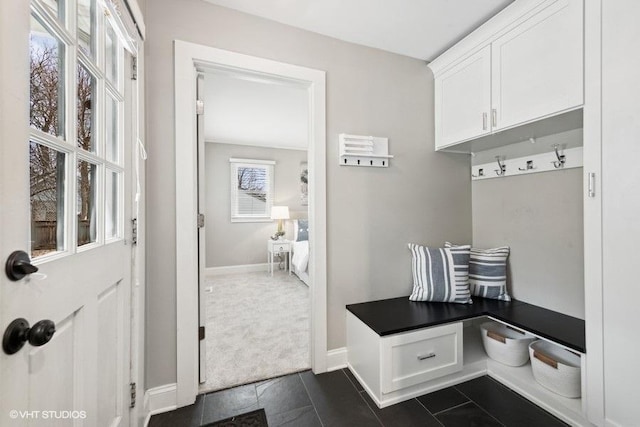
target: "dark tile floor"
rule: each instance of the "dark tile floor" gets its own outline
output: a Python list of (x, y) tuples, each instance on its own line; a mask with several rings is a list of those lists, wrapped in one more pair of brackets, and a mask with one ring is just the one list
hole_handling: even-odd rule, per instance
[(199, 396), (194, 405), (151, 417), (149, 427), (198, 427), (202, 425), (264, 407), (270, 427), (285, 426), (297, 427), (318, 426), (342, 426), (349, 427), (370, 426), (401, 427), (418, 426), (473, 427), (512, 426), (516, 427), (539, 426), (550, 427), (567, 425), (496, 381), (486, 376), (479, 378), (382, 409), (377, 407), (356, 380), (349, 370), (345, 369), (316, 376), (308, 371)]

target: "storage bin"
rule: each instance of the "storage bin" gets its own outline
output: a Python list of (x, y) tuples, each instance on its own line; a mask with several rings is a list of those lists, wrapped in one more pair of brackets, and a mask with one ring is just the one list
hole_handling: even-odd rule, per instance
[(481, 332), (483, 345), (486, 352), (489, 357), (501, 363), (511, 366), (520, 366), (525, 364), (529, 359), (528, 345), (536, 339), (534, 336), (514, 329), (500, 323), (494, 322), (486, 322), (481, 325)]
[(581, 395), (581, 365), (580, 356), (551, 343), (539, 340), (530, 344), (529, 349), (533, 374), (537, 382), (546, 388), (560, 395), (570, 398), (579, 398)]

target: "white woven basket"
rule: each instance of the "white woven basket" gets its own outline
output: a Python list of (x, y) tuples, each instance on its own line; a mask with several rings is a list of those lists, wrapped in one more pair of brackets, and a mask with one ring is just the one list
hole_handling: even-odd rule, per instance
[(533, 374), (537, 382), (546, 388), (560, 395), (570, 398), (577, 398), (581, 396), (581, 365), (579, 356), (571, 352), (546, 341), (539, 340), (530, 344), (529, 349)]
[(486, 322), (481, 325), (481, 332), (484, 348), (489, 357), (501, 363), (511, 366), (520, 366), (525, 364), (529, 360), (528, 345), (536, 339), (534, 336), (508, 327), (500, 323), (494, 322)]

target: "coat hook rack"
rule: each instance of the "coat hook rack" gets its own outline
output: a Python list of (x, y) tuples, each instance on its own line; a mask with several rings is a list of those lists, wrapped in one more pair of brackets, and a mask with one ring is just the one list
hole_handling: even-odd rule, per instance
[(518, 169), (521, 171), (529, 171), (535, 169), (536, 169), (533, 165), (533, 160), (527, 160), (526, 163), (526, 167), (524, 168), (519, 167)]
[(499, 169), (496, 169), (495, 172), (498, 176), (502, 176), (505, 174), (506, 170), (506, 165), (501, 162), (501, 160), (500, 156), (496, 156), (495, 158), (497, 162), (498, 166)]
[(566, 157), (564, 154), (560, 155), (558, 150), (559, 146), (558, 144), (554, 144), (553, 146), (557, 160), (551, 162), (556, 169), (563, 168), (566, 162)]
[[(518, 176), (535, 173), (564, 170), (581, 167), (583, 166), (583, 147), (566, 148), (562, 149), (560, 145), (554, 149), (546, 152), (517, 158), (507, 158), (503, 155), (499, 156), (487, 156), (487, 163), (479, 163), (471, 165), (471, 178), (473, 181), (478, 180), (502, 178), (507, 178), (511, 176)], [(494, 160), (489, 161), (490, 157), (494, 157)], [(495, 169), (495, 174), (489, 172)]]

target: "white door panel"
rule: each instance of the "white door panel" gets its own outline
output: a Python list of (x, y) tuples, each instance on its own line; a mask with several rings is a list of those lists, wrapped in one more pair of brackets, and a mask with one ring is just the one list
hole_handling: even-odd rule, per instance
[[(129, 391), (131, 268), (131, 243), (124, 238), (130, 234), (131, 198), (130, 178), (132, 146), (131, 129), (126, 129), (124, 117), (133, 114), (131, 107), (132, 84), (122, 73), (132, 60), (116, 40), (118, 80), (105, 66), (107, 22), (104, 13), (97, 13), (102, 3), (93, 0), (96, 48), (87, 58), (78, 54), (71, 28), (56, 24), (56, 14), (47, 12), (51, 2), (33, 1), (33, 9), (27, 1), (0, 3), (0, 39), (16, 41), (4, 44), (0, 52), (0, 124), (0, 260), (3, 266), (0, 276), (0, 334), (15, 319), (24, 318), (31, 326), (46, 318), (56, 323), (56, 331), (51, 340), (42, 346), (34, 346), (28, 342), (13, 355), (0, 350), (0, 425), (103, 426), (129, 426)], [(34, 51), (48, 46), (41, 29), (50, 40), (64, 40), (64, 52), (53, 55), (64, 66), (57, 76), (62, 97), (54, 97), (63, 116), (52, 114), (65, 129), (61, 134), (50, 133), (33, 126), (33, 93), (29, 90), (34, 78)], [(76, 130), (81, 127), (76, 99), (80, 99), (77, 66), (83, 61), (95, 81), (84, 107), (95, 150), (90, 152), (78, 147), (80, 137)], [(15, 249), (31, 254), (39, 272), (18, 281), (11, 281), (4, 272), (4, 262)], [(91, 206), (83, 223), (92, 223), (87, 232), (96, 243), (76, 244), (81, 227), (79, 218), (85, 202)], [(33, 157), (54, 152), (65, 153), (66, 163), (50, 174), (43, 167), (53, 163)], [(95, 175), (86, 183), (78, 161), (87, 161), (96, 165)], [(106, 112), (107, 99), (115, 99), (116, 109), (110, 117)], [(47, 227), (53, 227), (53, 247), (45, 238)], [(75, 12), (76, 2), (70, 0), (65, 6)], [(116, 141), (119, 146), (116, 157), (111, 147)], [(57, 178), (52, 187), (47, 179), (54, 174)], [(115, 183), (107, 181), (108, 173), (117, 178)], [(38, 150), (30, 150), (30, 140), (37, 144)], [(60, 247), (61, 236), (65, 236), (64, 248)], [(53, 73), (44, 66), (40, 73)], [(41, 82), (36, 87), (52, 88)], [(76, 19), (70, 19), (68, 25), (74, 25)], [(44, 182), (44, 191), (36, 186)]]

